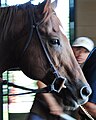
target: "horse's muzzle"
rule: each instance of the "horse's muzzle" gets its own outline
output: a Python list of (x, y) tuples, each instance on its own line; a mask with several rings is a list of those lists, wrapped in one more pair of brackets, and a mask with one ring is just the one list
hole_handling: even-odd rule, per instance
[[(77, 105), (78, 106), (84, 104), (88, 101), (89, 97), (92, 92), (92, 91), (89, 85), (87, 84), (88, 85), (84, 84), (80, 79), (77, 85), (75, 81), (75, 85), (68, 80), (67, 78), (61, 76), (57, 76), (59, 77), (56, 77), (51, 85), (51, 91), (54, 91), (58, 93), (61, 93), (62, 88), (63, 90), (63, 95), (64, 94), (66, 94), (66, 92), (64, 92), (65, 91), (69, 92), (68, 93), (67, 95), (71, 97), (72, 99), (71, 100), (75, 102)], [(62, 95), (61, 96), (63, 99)]]

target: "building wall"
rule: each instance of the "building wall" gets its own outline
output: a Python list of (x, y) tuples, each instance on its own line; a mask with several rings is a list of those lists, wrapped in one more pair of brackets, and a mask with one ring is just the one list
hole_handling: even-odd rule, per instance
[(76, 6), (75, 11), (75, 15), (76, 29), (75, 27), (76, 31), (76, 37), (81, 36), (87, 36), (94, 40), (95, 44), (96, 47), (96, 0), (75, 0), (76, 5), (75, 8)]

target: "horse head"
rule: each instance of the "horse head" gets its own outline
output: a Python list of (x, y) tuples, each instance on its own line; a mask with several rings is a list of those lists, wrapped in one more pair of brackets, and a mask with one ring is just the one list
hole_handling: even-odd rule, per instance
[[(62, 89), (59, 92), (60, 97), (63, 98), (64, 102), (65, 105), (69, 106), (70, 110), (72, 108), (74, 109), (88, 101), (88, 97), (91, 93), (91, 89), (84, 76), (80, 67), (77, 62), (75, 58), (69, 42), (68, 40), (62, 31), (62, 26), (56, 14), (51, 5), (51, 0), (45, 0), (45, 1), (37, 5), (36, 6), (28, 3), (26, 4), (13, 7), (9, 7), (10, 13), (10, 20), (11, 18), (10, 22), (8, 17), (7, 19), (8, 25), (7, 24), (6, 35), (4, 38), (6, 42), (6, 45), (10, 43), (10, 48), (9, 46), (7, 47), (5, 52), (8, 53), (6, 57), (7, 61), (2, 63), (2, 66), (5, 62), (5, 66), (9, 60), (9, 65), (7, 65), (6, 70), (7, 68), (16, 67), (20, 67), (21, 70), (29, 77), (33, 79), (40, 80), (46, 84), (49, 85), (49, 84), (53, 84), (57, 85), (55, 87), (59, 85), (59, 81), (61, 81), (60, 88), (63, 85)], [(9, 53), (11, 53), (10, 57), (8, 57)], [(5, 69), (4, 67), (0, 70), (4, 69), (3, 72)], [(3, 38), (2, 35), (0, 38), (4, 39)], [(4, 51), (5, 46), (2, 50)], [(1, 10), (1, 15), (3, 14)], [(1, 42), (2, 44), (3, 46), (3, 42)], [(6, 13), (7, 9), (5, 12)]]
[[(36, 19), (32, 22), (36, 25), (35, 27), (39, 26), (38, 27), (37, 31), (34, 27), (33, 33), (33, 37), (29, 47), (26, 52), (23, 58), (24, 59), (29, 58), (30, 62), (28, 69), (25, 69), (27, 74), (32, 78), (41, 80), (42, 81), (47, 85), (52, 83), (55, 75), (53, 74), (54, 70), (50, 68), (52, 68), (52, 66), (50, 65), (50, 61), (51, 59), (51, 63), (55, 68), (55, 72), (59, 72), (57, 74), (66, 78), (66, 80), (64, 84), (66, 87), (61, 90), (60, 95), (63, 99), (64, 100), (64, 104), (68, 106), (66, 107), (69, 109), (68, 105), (69, 107), (70, 105), (72, 110), (73, 109), (77, 107), (81, 104), (84, 104), (88, 99), (89, 94), (90, 96), (91, 90), (89, 86), (86, 81), (81, 69), (76, 60), (73, 53), (69, 42), (66, 37), (63, 33), (61, 29), (62, 29), (62, 26), (59, 20), (51, 6), (50, 0), (46, 0), (48, 1), (45, 1), (34, 8), (34, 19)], [(22, 66), (26, 67), (26, 64), (28, 67), (28, 59), (27, 62)], [(42, 47), (41, 43), (42, 41), (44, 47)], [(58, 79), (58, 84), (60, 79)], [(46, 49), (46, 51), (43, 50)], [(29, 72), (29, 73), (27, 72), (28, 70)], [(35, 40), (38, 39), (40, 40)], [(46, 55), (47, 54), (47, 58)]]

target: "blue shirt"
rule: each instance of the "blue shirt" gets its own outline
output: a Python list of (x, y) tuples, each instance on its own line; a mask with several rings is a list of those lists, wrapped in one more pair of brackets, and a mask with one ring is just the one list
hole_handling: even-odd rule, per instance
[(96, 105), (96, 46), (89, 55), (82, 69), (86, 79), (90, 86), (92, 90), (92, 93), (89, 98), (89, 102), (95, 103)]

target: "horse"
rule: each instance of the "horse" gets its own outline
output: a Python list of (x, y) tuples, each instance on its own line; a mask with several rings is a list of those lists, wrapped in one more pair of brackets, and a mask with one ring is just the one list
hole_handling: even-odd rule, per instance
[(64, 102), (66, 108), (71, 109), (76, 109), (81, 105), (87, 102), (88, 98), (92, 91), (83, 74), (82, 71), (75, 58), (69, 41), (66, 37), (62, 31), (62, 26), (59, 19), (56, 14), (52, 6), (51, 0), (44, 0), (43, 2), (37, 5), (34, 5), (29, 2), (23, 4), (5, 7), (1, 7), (0, 10), (0, 74), (1, 74), (6, 70), (13, 68), (19, 68), (23, 71), (25, 75), (35, 80), (39, 80), (46, 84), (47, 86), (51, 86), (50, 88), (50, 92), (56, 92)]

